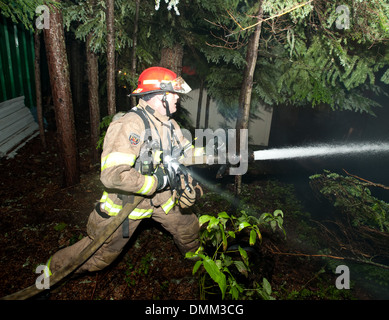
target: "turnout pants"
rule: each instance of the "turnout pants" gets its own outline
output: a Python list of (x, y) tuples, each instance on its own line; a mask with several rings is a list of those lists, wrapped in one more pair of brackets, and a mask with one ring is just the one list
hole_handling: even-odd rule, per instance
[[(182, 214), (178, 206), (174, 206), (167, 215), (160, 207), (155, 208), (151, 218), (161, 224), (166, 230), (172, 234), (175, 243), (182, 254), (190, 251), (193, 252), (197, 250), (199, 246), (198, 238), (199, 226), (198, 217), (194, 214)], [(129, 219), (128, 228), (128, 238), (123, 238), (123, 228), (119, 227), (95, 253), (80, 267), (76, 271), (76, 273), (99, 271), (111, 264), (120, 253), (142, 220), (133, 220)], [(98, 234), (101, 229), (106, 227), (110, 222), (111, 218), (104, 218), (98, 214), (96, 210), (93, 210), (89, 217), (87, 225), (87, 231), (88, 235), (73, 245), (65, 248), (57, 252), (52, 256), (49, 267), (50, 271), (53, 273), (69, 263), (75, 257), (81, 253), (83, 249), (89, 245)]]

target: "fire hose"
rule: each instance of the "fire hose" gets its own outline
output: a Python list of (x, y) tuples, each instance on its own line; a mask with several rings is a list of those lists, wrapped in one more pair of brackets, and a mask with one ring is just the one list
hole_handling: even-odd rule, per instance
[[(105, 229), (101, 230), (100, 234), (77, 256), (66, 265), (50, 276), (50, 287), (56, 284), (73, 272), (90, 258), (105, 242), (128, 217), (128, 216), (142, 200), (143, 196), (135, 196), (131, 203), (126, 203), (121, 210), (116, 216), (111, 218), (112, 220), (110, 224)], [(0, 300), (25, 300), (43, 292), (43, 289), (39, 289), (35, 284), (17, 292), (1, 298)], [(188, 171), (180, 172), (184, 169), (182, 165), (179, 166), (175, 158), (169, 158), (170, 163), (169, 166), (171, 172), (168, 174), (169, 178), (169, 183), (174, 190), (178, 187), (175, 183), (176, 180), (174, 175), (179, 175), (183, 173), (187, 175)]]
[[(112, 217), (112, 222), (104, 229), (100, 233), (81, 253), (66, 265), (50, 276), (50, 287), (56, 284), (78, 268), (100, 248), (104, 243), (116, 230), (141, 201), (144, 198), (140, 196), (135, 196), (133, 202), (125, 204), (121, 211), (114, 217)], [(43, 289), (38, 289), (36, 284), (4, 297), (0, 300), (25, 300), (43, 292)]]
[[(128, 216), (142, 200), (143, 196), (135, 196), (131, 203), (126, 203), (120, 212), (116, 216), (111, 218), (112, 220), (110, 224), (104, 229), (100, 233), (82, 252), (63, 267), (50, 276), (50, 286), (55, 285), (77, 269), (91, 257), (106, 241), (128, 217)], [(176, 154), (172, 157), (168, 158), (167, 166), (169, 186), (170, 185), (172, 189), (178, 189), (180, 179), (177, 180), (177, 176), (183, 175), (185, 184), (184, 190), (188, 185), (188, 172), (184, 166), (177, 161), (179, 154)], [(35, 284), (12, 294), (0, 298), (0, 300), (23, 300), (28, 299), (43, 292), (43, 289), (39, 289)]]
[[(135, 196), (131, 203), (126, 203), (121, 210), (116, 216), (111, 218), (112, 220), (110, 224), (105, 229), (101, 230), (100, 234), (77, 256), (66, 265), (50, 276), (50, 286), (55, 285), (78, 268), (90, 258), (105, 242), (128, 217), (128, 216), (142, 200), (143, 196)], [(43, 292), (43, 289), (39, 289), (35, 284), (12, 294), (0, 298), (0, 300), (25, 300)], [(183, 166), (178, 166), (178, 163), (175, 158), (170, 158), (170, 160), (174, 165), (169, 164), (170, 171), (169, 178), (169, 183), (173, 189), (178, 187), (172, 182), (176, 181), (174, 174), (180, 174), (178, 168), (183, 170)], [(181, 173), (188, 174), (187, 171)]]

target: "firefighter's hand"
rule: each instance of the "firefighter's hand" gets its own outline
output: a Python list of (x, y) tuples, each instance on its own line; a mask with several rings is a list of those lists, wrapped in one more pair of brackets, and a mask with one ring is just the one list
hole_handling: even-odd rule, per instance
[(180, 189), (180, 177), (183, 175), (187, 177), (188, 173), (184, 165), (180, 164), (177, 159), (169, 155), (165, 156), (164, 157), (164, 167), (168, 177), (168, 182), (172, 190), (175, 190)]
[(155, 170), (154, 174), (154, 178), (155, 176), (157, 182), (157, 186), (156, 190), (158, 191), (163, 189), (167, 186), (168, 182), (168, 177), (166, 173), (164, 172), (163, 168), (159, 167)]

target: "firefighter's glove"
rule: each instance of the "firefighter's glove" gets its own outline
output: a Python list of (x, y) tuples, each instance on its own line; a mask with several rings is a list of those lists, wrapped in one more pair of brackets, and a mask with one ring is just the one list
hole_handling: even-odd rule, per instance
[(186, 187), (179, 196), (178, 199), (178, 203), (181, 208), (186, 208), (191, 206), (195, 203), (196, 199), (196, 193), (192, 185), (190, 185)]
[(157, 182), (157, 186), (156, 191), (162, 190), (163, 189), (167, 186), (168, 182), (168, 177), (163, 168), (161, 167), (159, 167), (155, 170), (154, 175), (155, 177)]
[[(200, 185), (195, 181), (193, 179), (189, 173), (186, 180), (184, 176), (181, 176), (181, 191), (177, 194), (178, 198), (178, 203), (181, 208), (187, 208), (191, 206), (195, 203), (196, 199), (202, 196), (203, 195), (203, 191)], [(195, 192), (198, 191), (200, 192)]]

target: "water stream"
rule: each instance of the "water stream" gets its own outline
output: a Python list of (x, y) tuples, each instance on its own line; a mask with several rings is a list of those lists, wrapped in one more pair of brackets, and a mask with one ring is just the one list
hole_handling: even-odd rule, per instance
[(381, 153), (385, 152), (389, 152), (389, 142), (366, 142), (364, 143), (340, 144), (323, 144), (300, 147), (291, 147), (254, 151), (254, 160), (259, 160), (292, 159), (314, 157), (327, 157), (335, 155), (340, 155), (347, 156), (355, 154), (366, 153), (369, 155)]

